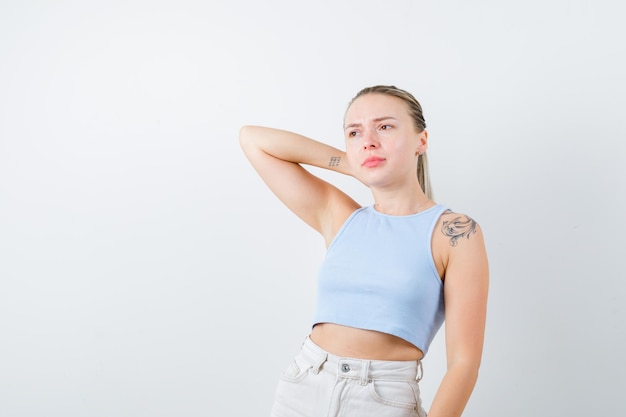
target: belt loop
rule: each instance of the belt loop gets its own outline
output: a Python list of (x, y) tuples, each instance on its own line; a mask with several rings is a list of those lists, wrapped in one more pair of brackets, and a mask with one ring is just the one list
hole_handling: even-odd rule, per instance
[(362, 362), (360, 378), (360, 385), (364, 386), (368, 384), (369, 380), (369, 373), (370, 361), (364, 360)]
[(325, 353), (320, 357), (318, 361), (314, 363), (311, 369), (311, 373), (315, 375), (317, 375), (320, 371), (323, 365), (327, 360), (328, 355)]
[(415, 380), (418, 382), (420, 382), (422, 380), (423, 376), (423, 367), (422, 362), (423, 361), (419, 360), (417, 362), (418, 367), (416, 376)]

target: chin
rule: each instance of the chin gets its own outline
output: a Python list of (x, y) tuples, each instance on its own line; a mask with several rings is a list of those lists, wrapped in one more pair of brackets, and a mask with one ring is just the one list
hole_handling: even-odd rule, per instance
[(390, 183), (388, 180), (381, 178), (373, 178), (369, 177), (371, 178), (364, 178), (360, 181), (370, 188), (383, 188), (390, 185)]

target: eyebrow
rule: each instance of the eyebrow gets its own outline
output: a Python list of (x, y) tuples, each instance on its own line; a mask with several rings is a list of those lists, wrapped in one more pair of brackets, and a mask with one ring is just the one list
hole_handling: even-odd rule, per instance
[[(386, 120), (398, 120), (394, 117), (390, 116), (382, 116), (384, 117), (379, 117), (372, 120), (372, 122), (376, 122), (374, 123), (380, 122)], [(350, 124), (349, 124), (344, 127), (344, 130), (349, 129), (347, 128), (359, 127), (363, 124), (359, 123), (352, 123)]]

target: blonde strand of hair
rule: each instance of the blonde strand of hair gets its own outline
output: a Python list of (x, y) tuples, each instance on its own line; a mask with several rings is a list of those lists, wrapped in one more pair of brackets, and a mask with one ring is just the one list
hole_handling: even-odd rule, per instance
[(428, 159), (426, 153), (419, 156), (417, 168), (417, 177), (423, 192), (429, 199), (433, 200), (434, 196), (431, 184), (428, 166)]

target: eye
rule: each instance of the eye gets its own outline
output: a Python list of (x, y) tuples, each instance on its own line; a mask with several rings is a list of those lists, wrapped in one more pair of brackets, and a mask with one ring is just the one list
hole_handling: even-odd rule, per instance
[(349, 131), (347, 135), (349, 137), (356, 137), (357, 135), (357, 131), (356, 131), (352, 130), (354, 131)]
[(388, 130), (392, 128), (392, 126), (387, 124), (385, 125), (383, 125), (379, 128), (382, 130)]

